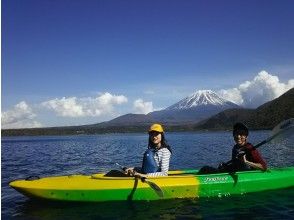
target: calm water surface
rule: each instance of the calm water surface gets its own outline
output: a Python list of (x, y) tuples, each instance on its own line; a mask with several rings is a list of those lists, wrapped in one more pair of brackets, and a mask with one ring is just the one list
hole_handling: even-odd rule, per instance
[[(108, 171), (112, 169), (117, 169), (115, 162), (128, 166), (141, 166), (142, 155), (146, 148), (147, 140), (147, 134), (107, 134), (103, 135), (77, 136), (58, 136), (18, 137), (2, 137), (1, 158), (2, 179), (1, 183), (2, 219), (245, 219), (293, 219), (294, 213), (294, 188), (288, 189), (221, 198), (193, 200), (175, 200), (148, 202), (140, 202), (72, 203), (42, 203), (31, 200), (23, 196), (8, 186), (9, 182), (16, 179), (21, 179), (34, 175), (43, 176), (78, 174), (89, 174)], [(173, 150), (170, 170), (178, 169), (199, 168), (205, 165), (217, 166), (220, 162), (229, 161), (233, 142), (230, 132), (204, 132), (202, 133), (167, 133), (166, 137)], [(271, 167), (294, 166), (293, 136), (260, 147), (260, 151)], [(250, 133), (250, 141), (255, 145), (268, 137), (270, 131), (256, 131)]]

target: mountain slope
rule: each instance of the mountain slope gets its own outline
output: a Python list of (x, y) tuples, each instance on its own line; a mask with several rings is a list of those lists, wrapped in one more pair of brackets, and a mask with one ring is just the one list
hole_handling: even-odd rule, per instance
[(113, 126), (130, 125), (142, 125), (149, 124), (155, 121), (152, 117), (153, 116), (142, 114), (127, 114), (118, 117), (107, 122), (104, 122), (103, 125), (106, 126)]
[(230, 108), (239, 107), (239, 106), (231, 102), (220, 97), (214, 92), (210, 90), (200, 90), (183, 99), (177, 103), (165, 109), (166, 110), (179, 110), (183, 109), (196, 108), (202, 106), (222, 106), (222, 108)]
[(228, 109), (217, 114), (194, 125), (194, 129), (228, 129), (232, 128), (233, 124), (236, 122), (246, 122), (251, 116), (254, 112), (254, 109)]
[(254, 113), (248, 120), (248, 124), (252, 127), (257, 127), (257, 126), (266, 128), (270, 128), (282, 121), (286, 119), (293, 118), (294, 118), (294, 88), (293, 88), (288, 91), (276, 99), (273, 100), (262, 105), (256, 109)]
[(249, 128), (256, 129), (271, 129), (280, 122), (286, 119), (294, 118), (294, 87), (279, 97), (273, 100), (262, 105), (256, 109), (229, 109), (219, 113), (207, 119), (200, 122), (194, 126), (194, 129), (231, 129), (234, 123), (238, 121), (244, 122)]

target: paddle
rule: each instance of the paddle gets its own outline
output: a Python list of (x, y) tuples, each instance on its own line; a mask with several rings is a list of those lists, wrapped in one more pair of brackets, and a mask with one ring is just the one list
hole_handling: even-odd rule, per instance
[[(259, 143), (254, 146), (253, 145), (253, 149), (255, 149), (273, 140), (278, 137), (280, 137), (283, 135), (289, 135), (293, 134), (294, 126), (294, 118), (290, 118), (290, 119), (285, 120), (280, 123), (274, 127), (271, 133), (271, 136), (270, 136), (265, 140)], [(229, 162), (224, 163), (224, 165), (228, 165), (234, 160), (227, 161)]]
[(273, 128), (271, 136), (264, 141), (256, 145), (255, 148), (257, 148), (262, 145), (269, 142), (274, 139), (274, 138), (279, 137), (282, 135), (289, 135), (290, 137), (291, 133), (293, 136), (294, 122), (294, 118), (289, 118), (291, 119), (285, 120), (283, 121)]
[[(147, 183), (156, 193), (159, 197), (163, 197), (163, 192), (161, 188), (156, 184), (153, 182), (152, 182), (145, 177), (141, 177), (135, 176), (135, 178), (140, 178), (143, 183)], [(118, 163), (115, 164), (118, 166), (124, 171), (126, 170), (126, 167), (123, 166)]]
[(156, 192), (159, 197), (163, 197), (164, 195), (162, 190), (158, 185), (153, 182), (152, 182), (147, 179), (145, 178), (147, 177), (142, 177), (141, 180), (143, 183), (146, 183)]

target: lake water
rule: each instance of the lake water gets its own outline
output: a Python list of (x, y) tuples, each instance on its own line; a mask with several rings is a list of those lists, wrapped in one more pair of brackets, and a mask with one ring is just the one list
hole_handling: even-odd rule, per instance
[[(147, 134), (107, 134), (100, 135), (16, 137), (3, 137), (1, 149), (2, 173), (1, 183), (2, 219), (142, 219), (280, 219), (293, 219), (294, 213), (294, 188), (221, 198), (215, 198), (195, 200), (188, 199), (184, 200), (170, 200), (150, 202), (65, 203), (52, 203), (36, 202), (25, 197), (8, 186), (9, 182), (16, 179), (22, 179), (34, 175), (43, 176), (78, 174), (91, 174), (101, 172), (106, 172), (112, 169), (117, 169), (115, 162), (128, 166), (141, 166), (142, 156), (147, 146)], [(233, 144), (231, 132), (206, 132), (192, 133), (167, 133), (166, 137), (173, 150), (170, 167), (171, 171), (176, 169), (199, 168), (205, 165), (217, 166), (220, 162), (229, 161)], [(294, 165), (293, 134), (290, 138), (283, 138), (273, 143), (262, 146), (259, 150), (268, 163), (269, 167), (282, 167)], [(270, 131), (255, 131), (250, 134), (250, 142), (256, 144), (268, 137)]]

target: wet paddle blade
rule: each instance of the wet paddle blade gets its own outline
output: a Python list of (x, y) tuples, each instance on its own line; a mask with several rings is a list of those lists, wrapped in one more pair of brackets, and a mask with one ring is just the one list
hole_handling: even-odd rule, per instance
[(267, 142), (271, 141), (273, 139), (278, 137), (278, 139), (284, 138), (284, 137), (288, 136), (293, 135), (294, 131), (294, 118), (291, 118), (282, 122), (276, 126), (274, 128), (272, 131), (272, 136), (267, 139)]
[(254, 148), (257, 148), (275, 139), (277, 140), (275, 141), (279, 141), (279, 140), (291, 135), (293, 135), (294, 127), (294, 118), (289, 118), (291, 119), (285, 120), (283, 121), (274, 127), (271, 133), (271, 136), (269, 137), (265, 140), (254, 146)]
[(147, 183), (156, 193), (159, 197), (163, 197), (164, 196), (163, 192), (159, 186), (153, 182), (150, 181), (145, 178), (141, 178), (142, 182)]

